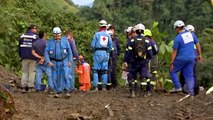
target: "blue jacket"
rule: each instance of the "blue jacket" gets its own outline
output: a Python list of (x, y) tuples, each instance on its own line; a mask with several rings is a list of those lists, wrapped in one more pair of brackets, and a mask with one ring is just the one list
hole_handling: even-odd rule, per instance
[(22, 59), (29, 59), (36, 60), (36, 57), (32, 55), (32, 46), (33, 42), (34, 42), (40, 38), (36, 35), (36, 34), (29, 30), (30, 31), (28, 31), (24, 34), (20, 36), (19, 45), (18, 52), (19, 50), (19, 55), (21, 58)]
[(120, 55), (120, 45), (118, 37), (113, 37), (113, 42), (115, 43), (117, 50), (117, 55)]
[(187, 31), (185, 31), (180, 33), (175, 37), (174, 42), (173, 49), (176, 49), (177, 51), (176, 60), (194, 60), (196, 57), (196, 55), (194, 51), (194, 45), (198, 43), (199, 41), (195, 34)]
[(91, 43), (91, 49), (92, 47), (93, 51), (96, 51), (98, 49), (105, 49), (109, 51), (112, 50), (112, 41), (111, 36), (107, 33), (105, 32), (107, 31), (99, 31), (101, 32), (96, 32)]
[(134, 39), (132, 39), (128, 41), (127, 46), (127, 50), (128, 50), (126, 54), (125, 55), (124, 62), (131, 63), (135, 61), (133, 60), (142, 60), (144, 59), (149, 60), (151, 59), (153, 54), (152, 53), (152, 48), (150, 43), (149, 40), (145, 40), (146, 52), (146, 58), (140, 59), (142, 58), (137, 58), (137, 53), (135, 51), (135, 39), (139, 39), (145, 37), (141, 35), (139, 35)]
[(150, 44), (152, 47), (152, 51), (153, 55), (156, 55), (159, 51), (159, 50), (155, 41), (155, 40), (148, 37), (146, 37), (146, 40), (149, 40)]
[(131, 38), (129, 39), (128, 40), (126, 46), (126, 48), (124, 56), (124, 62), (127, 62), (127, 64), (133, 63), (135, 59), (135, 54), (131, 46), (133, 45), (134, 40), (135, 39)]
[(69, 43), (66, 39), (62, 37), (61, 40), (57, 40), (53, 39), (48, 40), (47, 45), (45, 51), (45, 59), (46, 63), (49, 63), (51, 61), (60, 62), (62, 61), (66, 67), (67, 64), (68, 66), (68, 62), (71, 62), (72, 58), (72, 53)]

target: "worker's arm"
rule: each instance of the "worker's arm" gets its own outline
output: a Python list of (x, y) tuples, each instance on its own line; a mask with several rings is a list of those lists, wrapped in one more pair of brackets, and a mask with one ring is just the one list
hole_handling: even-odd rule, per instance
[(32, 50), (32, 53), (35, 57), (39, 59), (43, 59), (43, 57), (37, 54), (35, 50)]
[(196, 44), (197, 56), (197, 61), (200, 62), (202, 61), (201, 50), (201, 48), (199, 42)]
[(83, 66), (82, 65), (78, 67), (76, 67), (76, 73), (79, 74), (83, 74)]
[(175, 49), (174, 48), (171, 54), (171, 58), (170, 67), (170, 71), (174, 70), (173, 69), (173, 64), (177, 54), (177, 50)]

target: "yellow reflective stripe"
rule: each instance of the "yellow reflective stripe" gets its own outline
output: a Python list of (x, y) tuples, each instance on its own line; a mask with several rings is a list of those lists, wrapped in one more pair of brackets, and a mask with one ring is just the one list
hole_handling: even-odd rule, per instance
[(134, 83), (138, 83), (137, 79), (136, 81), (135, 79)]
[(146, 79), (146, 82), (150, 82), (150, 79)]
[(126, 51), (128, 51), (128, 48), (126, 48)]
[(157, 71), (156, 71), (151, 72), (157, 74)]
[(144, 59), (146, 59), (146, 56), (144, 56)]
[(156, 85), (156, 82), (155, 81), (151, 81), (150, 84), (152, 85)]
[(112, 47), (112, 52), (114, 49), (114, 47)]
[(149, 40), (145, 40), (146, 43), (149, 43)]
[(129, 46), (128, 45), (128, 50), (132, 50), (133, 48)]
[(111, 85), (111, 83), (107, 83), (107, 85)]
[(144, 86), (148, 84), (145, 82), (141, 82), (141, 85), (145, 85)]
[(150, 46), (146, 49), (149, 50), (153, 49), (152, 48), (152, 46)]
[(139, 38), (137, 38), (138, 41), (139, 39), (139, 41), (143, 39)]
[(197, 49), (196, 46), (197, 45), (194, 45), (194, 49)]
[(99, 85), (103, 83), (102, 82), (98, 82)]
[(131, 42), (134, 42), (134, 39), (131, 39)]

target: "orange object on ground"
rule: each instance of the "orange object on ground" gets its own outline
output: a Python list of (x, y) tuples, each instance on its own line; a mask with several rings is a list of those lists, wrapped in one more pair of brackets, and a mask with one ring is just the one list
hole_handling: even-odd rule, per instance
[(83, 62), (83, 64), (79, 65), (81, 66), (76, 67), (76, 73), (79, 74), (79, 84), (80, 82), (79, 90), (85, 91), (89, 91), (91, 86), (90, 79), (90, 74), (91, 68), (89, 64), (87, 62)]

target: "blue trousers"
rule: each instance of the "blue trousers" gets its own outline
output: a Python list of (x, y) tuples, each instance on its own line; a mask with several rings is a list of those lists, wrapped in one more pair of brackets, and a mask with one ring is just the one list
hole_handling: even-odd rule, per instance
[(55, 89), (57, 93), (61, 93), (65, 90), (67, 92), (69, 92), (71, 87), (70, 79), (71, 80), (72, 78), (70, 77), (72, 77), (70, 73), (70, 68), (66, 65), (63, 64), (63, 62), (54, 62), (56, 61), (53, 62), (54, 66), (53, 65), (52, 70), (53, 84), (55, 85)]
[[(107, 84), (108, 79), (108, 75), (107, 73), (108, 69), (109, 53), (105, 52), (107, 51), (98, 50), (96, 51), (95, 52), (93, 56), (94, 64), (93, 71), (94, 69), (93, 76), (93, 86), (97, 87), (99, 81), (99, 77), (102, 79), (102, 84), (105, 85)], [(98, 74), (97, 70), (98, 71), (101, 71), (101, 74)], [(98, 76), (100, 75), (102, 76)]]
[(41, 86), (42, 82), (41, 82), (43, 75), (44, 71), (46, 73), (48, 80), (48, 88), (52, 90), (54, 90), (54, 85), (52, 79), (52, 75), (51, 68), (47, 65), (37, 64), (36, 69), (36, 76), (35, 85), (35, 89), (40, 91), (41, 90)]
[(194, 95), (194, 74), (193, 70), (195, 62), (195, 60), (175, 60), (174, 62), (174, 66), (173, 71), (170, 71), (170, 76), (173, 82), (174, 86), (176, 89), (181, 88), (181, 85), (179, 80), (178, 77), (177, 73), (180, 71), (181, 71), (185, 79), (186, 87), (188, 91), (189, 89), (189, 94), (192, 95)]
[(70, 80), (71, 84), (71, 90), (75, 90), (76, 89), (75, 86), (75, 70), (76, 64), (74, 60), (72, 60), (71, 65), (72, 63), (70, 71), (72, 77), (71, 78), (71, 82)]
[(148, 65), (148, 60), (139, 60), (141, 61), (136, 61), (133, 63), (131, 63), (129, 67), (130, 67), (129, 70), (128, 78), (129, 82), (132, 82), (137, 79), (137, 73), (141, 74), (140, 75), (140, 79), (143, 80), (145, 78), (150, 78), (151, 76), (149, 72)]

